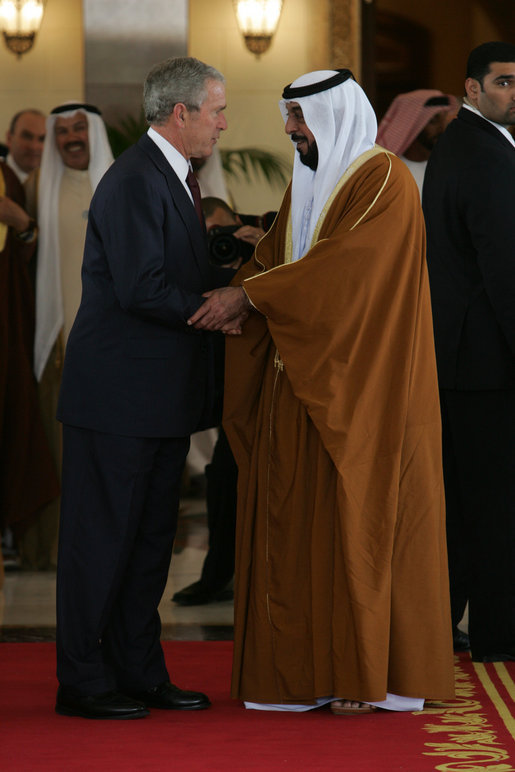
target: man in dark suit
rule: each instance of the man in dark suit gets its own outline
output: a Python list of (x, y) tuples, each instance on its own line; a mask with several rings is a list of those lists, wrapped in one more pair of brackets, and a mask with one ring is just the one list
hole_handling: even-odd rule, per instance
[(428, 259), (441, 396), (451, 598), (454, 625), (458, 624), (469, 599), (469, 628), (472, 656), (475, 661), (515, 660), (515, 142), (508, 129), (515, 124), (515, 45), (492, 41), (473, 50), (468, 60), (465, 104), (439, 140), (429, 159), (423, 190), (423, 204), (428, 236)]
[[(148, 708), (196, 710), (210, 706), (205, 694), (182, 690), (170, 683), (160, 642), (159, 602), (165, 587), (176, 527), (181, 478), (191, 433), (212, 424), (214, 390), (213, 351), (211, 335), (188, 326), (187, 321), (205, 300), (203, 292), (228, 283), (234, 271), (210, 266), (198, 190), (194, 186), (189, 158), (210, 155), (221, 131), (226, 128), (224, 78), (219, 72), (195, 59), (188, 57), (166, 60), (150, 72), (144, 86), (144, 111), (151, 128), (134, 147), (125, 152), (103, 177), (91, 202), (82, 273), (83, 297), (67, 346), (58, 416), (63, 425), (64, 455), (57, 597), (57, 713), (94, 718), (136, 718), (148, 715)], [(241, 314), (240, 304), (221, 299), (221, 317)]]

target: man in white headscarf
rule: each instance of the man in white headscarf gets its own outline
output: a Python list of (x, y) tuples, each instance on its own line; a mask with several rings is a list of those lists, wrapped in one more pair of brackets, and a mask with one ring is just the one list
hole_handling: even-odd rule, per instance
[(113, 160), (104, 123), (97, 108), (90, 105), (78, 103), (67, 103), (53, 109), (47, 120), (47, 133), (37, 185), (37, 217), (39, 236), (36, 282), (36, 321), (35, 368), (36, 378), (40, 380), (58, 336), (63, 328), (65, 343), (80, 302), (80, 273), (89, 206), (93, 194), (99, 181)]
[[(64, 348), (80, 302), (81, 294), (81, 268), (90, 201), (98, 183), (113, 160), (104, 122), (97, 107), (77, 102), (69, 102), (53, 109), (46, 122), (46, 136), (40, 169), (32, 174), (26, 182), (27, 210), (38, 224), (38, 244), (35, 281), (36, 315), (34, 354), (35, 375), (39, 383), (40, 400), (43, 419), (57, 467), (61, 466), (61, 431), (56, 419), (57, 402), (61, 378)], [(57, 500), (39, 516), (26, 533), (21, 543), (22, 559), (26, 568), (50, 568), (55, 562), (56, 542), (59, 506)]]
[(280, 105), (288, 132), (297, 148), (292, 181), (273, 226), (256, 247), (255, 256), (235, 277), (240, 286), (212, 293), (190, 322), (200, 328), (209, 327), (231, 333), (226, 346), (225, 426), (238, 466), (238, 496), (233, 693), (250, 707), (302, 711), (329, 702), (337, 715), (373, 712), (379, 708), (410, 710), (422, 708), (425, 699), (445, 699), (453, 696), (452, 643), (445, 538), (438, 393), (425, 252), (425, 232), (418, 191), (410, 171), (397, 157), (374, 145), (377, 127), (373, 109), (348, 70), (311, 72), (285, 88)]

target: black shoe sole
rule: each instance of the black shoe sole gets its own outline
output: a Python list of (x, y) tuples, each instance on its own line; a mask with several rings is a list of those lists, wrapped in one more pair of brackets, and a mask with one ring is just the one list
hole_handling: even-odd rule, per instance
[(202, 710), (206, 709), (210, 707), (210, 705), (206, 705), (190, 707), (176, 707), (160, 705), (149, 705), (148, 707), (152, 709), (161, 710), (170, 710), (189, 711), (193, 711)]
[(143, 718), (150, 715), (150, 711), (146, 709), (130, 713), (123, 714), (97, 715), (64, 706), (55, 705), (55, 712), (60, 715), (98, 720), (129, 720)]

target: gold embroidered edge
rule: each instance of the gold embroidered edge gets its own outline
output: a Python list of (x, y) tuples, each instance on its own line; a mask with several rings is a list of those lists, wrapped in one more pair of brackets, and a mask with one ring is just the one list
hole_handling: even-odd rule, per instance
[[(318, 237), (322, 226), (328, 211), (334, 200), (343, 187), (356, 172), (366, 163), (372, 158), (384, 152), (388, 157), (390, 153), (379, 145), (375, 145), (374, 147), (359, 156), (347, 169), (340, 179), (326, 202), (315, 227), (311, 243), (311, 247), (318, 241)], [(379, 192), (365, 212), (351, 228), (351, 230), (355, 228), (368, 213), (374, 205), (383, 191), (388, 180), (391, 168), (391, 160), (389, 159), (389, 169), (385, 180)]]
[[(413, 714), (427, 718), (429, 714), (434, 717), (434, 723), (426, 723), (423, 730), (433, 735), (447, 734), (447, 738), (425, 743), (427, 750), (422, 755), (437, 757), (447, 757), (433, 768), (439, 772), (460, 772), (466, 769), (472, 772), (512, 772), (510, 750), (501, 743), (495, 730), (485, 716), (485, 707), (481, 702), (477, 694), (478, 682), (474, 682), (471, 674), (466, 672), (456, 656), (455, 668), (456, 696), (455, 700), (439, 704), (426, 703), (426, 707), (423, 711)], [(479, 682), (485, 685), (477, 667), (475, 667)], [(488, 694), (497, 709), (498, 708), (492, 694)]]

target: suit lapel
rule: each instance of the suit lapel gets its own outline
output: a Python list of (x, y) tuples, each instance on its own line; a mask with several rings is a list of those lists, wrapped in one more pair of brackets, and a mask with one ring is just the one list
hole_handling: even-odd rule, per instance
[(209, 269), (209, 259), (205, 234), (201, 226), (193, 204), (177, 175), (159, 148), (145, 133), (138, 141), (138, 145), (152, 161), (165, 178), (170, 195), (179, 214), (184, 223), (192, 245), (192, 251), (196, 262), (205, 281), (209, 281), (210, 274)]
[(500, 142), (508, 149), (515, 150), (515, 148), (505, 136), (492, 124), (481, 116), (462, 106), (457, 117), (465, 122), (485, 131)]

